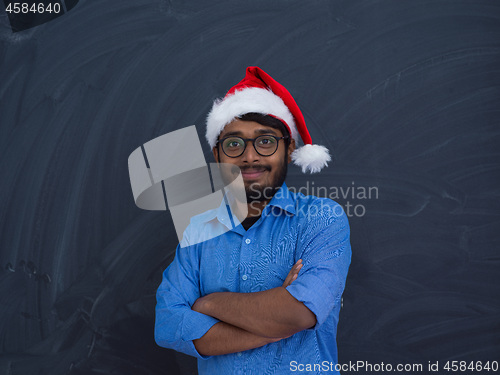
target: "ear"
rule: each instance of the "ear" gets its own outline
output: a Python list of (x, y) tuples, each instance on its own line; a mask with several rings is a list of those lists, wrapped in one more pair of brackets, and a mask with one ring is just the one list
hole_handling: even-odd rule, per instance
[(295, 149), (296, 147), (295, 141), (292, 137), (290, 144), (288, 148), (287, 162), (290, 163), (292, 160), (291, 155)]
[(217, 163), (219, 162), (218, 153), (218, 147), (216, 144), (215, 148), (214, 146), (212, 150), (214, 157), (214, 158)]

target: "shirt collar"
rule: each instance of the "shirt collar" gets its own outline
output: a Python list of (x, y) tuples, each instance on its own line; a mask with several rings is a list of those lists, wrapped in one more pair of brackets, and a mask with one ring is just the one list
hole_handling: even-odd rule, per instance
[(231, 223), (228, 212), (225, 199), (221, 194), (222, 199), (219, 207), (209, 210), (192, 218), (191, 222), (197, 225), (204, 224), (216, 219), (221, 223), (225, 225), (230, 228), (231, 227)]
[(275, 194), (269, 203), (265, 208), (263, 213), (268, 213), (271, 208), (267, 208), (272, 206), (277, 207), (291, 214), (296, 214), (295, 205), (295, 200), (288, 188), (285, 182), (280, 188)]

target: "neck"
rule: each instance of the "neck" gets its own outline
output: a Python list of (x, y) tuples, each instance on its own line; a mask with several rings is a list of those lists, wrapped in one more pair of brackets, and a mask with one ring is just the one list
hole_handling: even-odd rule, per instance
[(242, 200), (234, 199), (230, 204), (231, 209), (238, 219), (239, 221), (243, 221), (247, 218), (260, 216), (265, 207), (271, 200), (261, 201), (255, 201), (248, 203), (240, 201)]
[(268, 200), (260, 202), (261, 201), (255, 201), (248, 204), (247, 205), (248, 211), (247, 218), (252, 217), (259, 216), (263, 213), (262, 212), (265, 207), (269, 202), (269, 200)]

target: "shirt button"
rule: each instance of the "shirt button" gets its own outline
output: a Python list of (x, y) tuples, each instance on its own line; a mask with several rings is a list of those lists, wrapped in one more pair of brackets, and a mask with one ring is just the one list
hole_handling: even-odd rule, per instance
[(241, 357), (242, 355), (241, 351), (240, 353), (239, 351), (237, 354), (238, 357)]
[(246, 244), (250, 244), (251, 240), (250, 239), (246, 239), (245, 242)]
[(244, 280), (247, 280), (248, 278), (248, 277), (246, 274), (242, 276), (243, 281)]

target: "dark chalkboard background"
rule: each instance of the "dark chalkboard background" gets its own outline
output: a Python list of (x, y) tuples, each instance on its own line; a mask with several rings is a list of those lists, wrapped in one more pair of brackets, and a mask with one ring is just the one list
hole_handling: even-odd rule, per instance
[[(242, 78), (247, 65), (258, 65), (290, 89), (303, 112), (314, 141), (331, 148), (335, 160), (322, 174), (307, 176), (292, 166), (287, 180), (289, 185), (345, 189), (376, 188), (377, 196), (338, 197), (343, 207), (362, 205), (350, 216), (353, 258), (344, 298), (338, 337), (340, 363), (359, 361), (399, 364), (438, 362), (441, 370), (447, 360), (500, 360), (500, 2), (495, 0), (275, 1), (81, 0), (75, 8), (51, 22), (13, 34), (6, 13), (0, 8), (0, 374), (195, 374), (195, 362), (190, 358), (155, 346), (153, 338), (155, 294), (163, 269), (171, 262), (177, 241), (170, 213), (142, 211), (135, 206), (128, 178), (127, 157), (136, 147), (164, 133), (194, 124), (204, 138), (204, 120), (213, 100)], [(202, 138), (207, 160), (212, 160), (209, 148)]]

